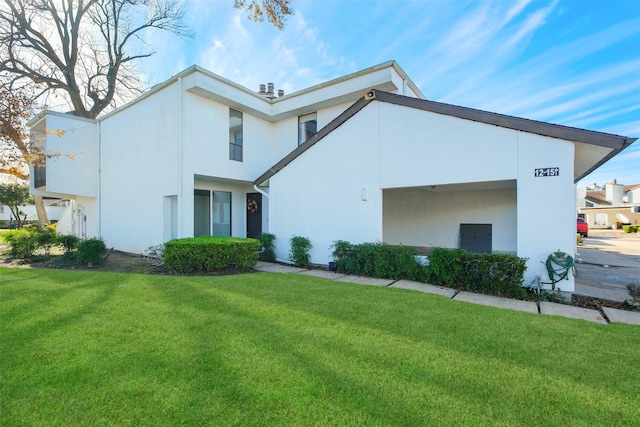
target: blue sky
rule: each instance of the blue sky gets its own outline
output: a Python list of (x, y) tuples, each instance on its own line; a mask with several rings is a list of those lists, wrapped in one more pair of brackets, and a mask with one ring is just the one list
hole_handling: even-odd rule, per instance
[[(182, 39), (169, 34), (149, 33), (146, 41), (157, 54), (139, 64), (139, 69), (153, 86), (194, 63), (256, 91), (260, 83), (275, 82), (275, 87), (289, 93), (390, 60), (396, 60), (428, 99), (522, 117), (640, 138), (640, 0), (567, 0), (545, 1), (517, 0), (484, 1), (334, 0), (293, 0), (295, 15), (288, 18), (286, 28), (281, 32), (269, 24), (250, 22), (243, 13), (232, 8), (233, 0), (186, 0), (187, 23), (196, 35), (191, 39)], [(623, 184), (640, 184), (640, 141), (636, 143), (580, 182), (579, 187), (595, 182), (601, 184), (616, 179)]]

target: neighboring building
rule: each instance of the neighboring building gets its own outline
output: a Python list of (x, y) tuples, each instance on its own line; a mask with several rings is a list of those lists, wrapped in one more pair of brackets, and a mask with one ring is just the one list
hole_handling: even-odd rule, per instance
[[(46, 215), (50, 221), (57, 221), (62, 213), (66, 210), (67, 205), (67, 201), (58, 200), (44, 199)], [(9, 227), (15, 220), (9, 206), (0, 205), (0, 227)], [(38, 220), (35, 205), (29, 204), (23, 204), (19, 210), (23, 213), (21, 217), (26, 217), (26, 221), (33, 221)], [(28, 185), (27, 181), (19, 179), (13, 175), (0, 173), (0, 184), (15, 184)], [(29, 171), (25, 165), (25, 173)]]
[[(51, 221), (57, 221), (64, 212), (66, 211), (68, 202), (56, 200), (45, 200), (45, 210), (47, 214), (47, 218)], [(9, 207), (10, 206), (0, 205), (0, 225), (8, 227), (11, 223), (15, 223), (15, 219)], [(29, 204), (23, 204), (20, 208), (22, 218), (26, 218), (27, 221), (34, 221), (38, 220), (36, 209), (35, 205)]]
[(584, 217), (588, 223), (590, 228), (597, 229), (603, 229), (610, 228), (615, 229), (619, 228), (623, 225), (640, 225), (640, 184), (630, 185), (626, 185), (619, 184), (615, 179), (610, 183), (605, 184), (603, 188), (592, 189), (586, 188), (578, 189), (577, 206), (578, 204), (578, 215)]
[[(275, 234), (277, 259), (287, 261), (291, 236), (310, 237), (312, 263), (325, 264), (331, 259), (331, 243), (340, 239), (356, 243), (377, 241), (423, 247), (470, 247), (478, 250), (511, 253), (528, 258), (527, 280), (547, 274), (542, 262), (555, 250), (573, 252), (575, 245), (575, 183), (635, 140), (630, 138), (550, 124), (428, 101), (395, 62), (389, 62), (291, 94), (275, 96), (272, 84), (256, 93), (194, 65), (128, 104), (94, 121), (49, 111), (29, 122), (33, 131), (44, 134), (46, 152), (78, 153), (73, 160), (65, 156), (47, 160), (46, 168), (34, 169), (32, 193), (72, 199), (68, 216), (60, 220), (59, 230), (103, 237), (109, 246), (134, 253), (170, 239), (204, 234), (254, 236), (263, 231)], [(63, 137), (45, 135), (46, 129), (64, 129)], [(573, 291), (573, 280), (563, 285), (563, 290)]]

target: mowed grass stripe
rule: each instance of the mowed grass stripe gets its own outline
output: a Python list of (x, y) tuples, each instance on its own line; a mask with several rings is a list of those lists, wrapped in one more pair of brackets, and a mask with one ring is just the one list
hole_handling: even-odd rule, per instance
[(302, 276), (261, 273), (232, 276), (154, 276), (76, 271), (0, 269), (0, 308), (1, 416), (3, 425), (443, 425), (602, 424), (633, 425), (639, 418), (640, 331), (631, 325), (598, 325), (575, 320), (516, 312), (451, 301), (443, 297), (396, 289), (359, 286)]

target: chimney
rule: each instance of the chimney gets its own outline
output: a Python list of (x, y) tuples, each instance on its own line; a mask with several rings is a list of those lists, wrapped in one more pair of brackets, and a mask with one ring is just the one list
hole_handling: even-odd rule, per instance
[(278, 91), (278, 97), (283, 97), (284, 95), (284, 90), (280, 89)]
[(264, 84), (260, 84), (259, 87), (259, 94), (261, 95), (265, 95), (266, 93), (265, 86)]
[(617, 184), (617, 180), (615, 179), (609, 184), (605, 184), (605, 199), (609, 202), (614, 206), (619, 206), (623, 204), (623, 196), (624, 186), (620, 184)]
[(274, 95), (274, 83), (267, 83), (267, 91), (266, 96), (270, 98), (276, 97)]

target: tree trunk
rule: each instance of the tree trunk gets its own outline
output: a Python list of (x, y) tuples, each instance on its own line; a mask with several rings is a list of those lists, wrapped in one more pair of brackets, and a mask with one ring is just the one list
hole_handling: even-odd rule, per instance
[(48, 219), (47, 214), (45, 209), (43, 197), (38, 195), (33, 196), (38, 219), (41, 225), (45, 227), (51, 223)]

